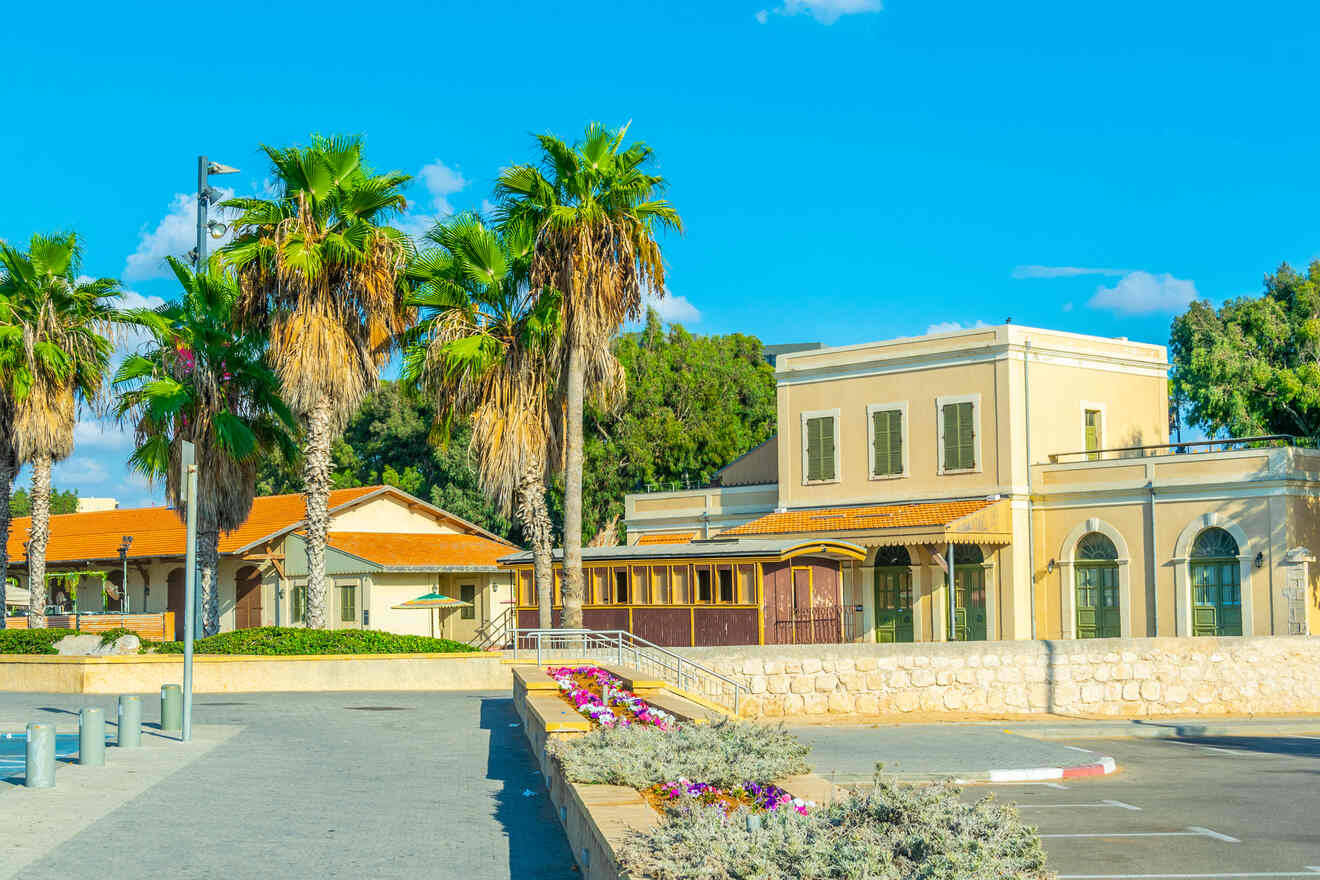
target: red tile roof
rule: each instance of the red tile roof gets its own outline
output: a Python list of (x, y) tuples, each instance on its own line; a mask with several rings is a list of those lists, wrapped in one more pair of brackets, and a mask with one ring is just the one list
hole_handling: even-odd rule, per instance
[(638, 545), (654, 545), (683, 544), (690, 543), (696, 536), (696, 532), (688, 532), (684, 533), (659, 533), (642, 535), (637, 542)]
[[(133, 537), (129, 558), (183, 556), (185, 549), (185, 528), (177, 512), (166, 506), (55, 515), (51, 517), (47, 561), (57, 563), (117, 559), (119, 547), (125, 534)], [(221, 536), (219, 548), (222, 554), (236, 551), (301, 521), (306, 513), (302, 494), (257, 497), (247, 520), (232, 532)], [(17, 517), (12, 520), (7, 548), (11, 564), (24, 562), (26, 556), (23, 545), (29, 535), (31, 517)], [(383, 488), (378, 486), (332, 490), (328, 506), (331, 510)]]
[(479, 535), (353, 532), (329, 532), (326, 542), (333, 547), (363, 559), (386, 566), (434, 567), (439, 568), (472, 566), (496, 568), (498, 558), (516, 551), (514, 545), (489, 539)]
[(956, 520), (984, 509), (996, 502), (989, 500), (968, 500), (963, 501), (890, 504), (792, 510), (773, 513), (723, 532), (720, 536), (780, 534), (800, 534), (881, 529), (915, 528), (946, 525)]

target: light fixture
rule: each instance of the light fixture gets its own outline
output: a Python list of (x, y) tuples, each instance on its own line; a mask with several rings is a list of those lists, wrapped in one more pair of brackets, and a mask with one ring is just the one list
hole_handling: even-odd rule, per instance
[(228, 227), (223, 222), (211, 220), (207, 224), (207, 228), (211, 237), (217, 240), (221, 239), (227, 231)]
[(207, 186), (202, 192), (203, 199), (212, 204), (217, 204), (224, 199), (224, 193), (213, 187)]
[(208, 161), (207, 174), (227, 174), (238, 173), (239, 169), (216, 162)]
[(1264, 564), (1264, 557), (1263, 552), (1258, 552), (1255, 557), (1254, 564), (1256, 568), (1262, 568)]
[(1052, 557), (1047, 564), (1047, 572), (1051, 574), (1056, 570), (1056, 560)]

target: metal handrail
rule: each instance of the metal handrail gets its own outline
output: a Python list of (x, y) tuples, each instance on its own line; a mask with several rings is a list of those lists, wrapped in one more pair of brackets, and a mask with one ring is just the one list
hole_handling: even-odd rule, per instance
[(1170, 449), (1178, 450), (1196, 447), (1223, 447), (1220, 451), (1228, 451), (1227, 447), (1252, 443), (1281, 442), (1287, 446), (1297, 446), (1299, 440), (1308, 439), (1294, 435), (1275, 434), (1249, 437), (1143, 445), (1049, 454), (1050, 463), (1063, 463), (1061, 459), (1076, 456), (1094, 456), (1099, 457), (1107, 454), (1139, 452), (1143, 455), (1130, 457), (1146, 457), (1146, 453)]
[(678, 689), (691, 691), (716, 700), (722, 700), (726, 691), (731, 693), (726, 703), (737, 713), (745, 686), (738, 682), (667, 648), (658, 645), (625, 630), (611, 630), (519, 628), (513, 630), (513, 657), (518, 660), (521, 651), (530, 651), (534, 646), (537, 665), (543, 665), (548, 652), (571, 652), (573, 656), (586, 658), (598, 654), (612, 654), (619, 665), (623, 665), (626, 657), (633, 666), (641, 669), (645, 666), (663, 671), (662, 677), (676, 685)]
[(499, 615), (489, 620), (478, 628), (473, 637), (468, 643), (479, 650), (484, 651), (497, 646), (502, 647), (507, 644), (516, 626), (516, 607), (509, 606)]

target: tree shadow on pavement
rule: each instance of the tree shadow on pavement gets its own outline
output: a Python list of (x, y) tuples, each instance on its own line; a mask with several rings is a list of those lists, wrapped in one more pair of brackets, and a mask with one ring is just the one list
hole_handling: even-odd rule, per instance
[(537, 764), (532, 755), (511, 698), (483, 698), (480, 713), (481, 728), (489, 731), (487, 778), (500, 781), (503, 787), (496, 796), (495, 817), (507, 832), (510, 876), (522, 880), (565, 880), (580, 877)]

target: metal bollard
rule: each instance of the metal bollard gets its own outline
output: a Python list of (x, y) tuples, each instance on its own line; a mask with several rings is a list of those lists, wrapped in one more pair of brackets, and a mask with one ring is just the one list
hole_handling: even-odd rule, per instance
[(24, 786), (30, 788), (48, 788), (54, 786), (55, 760), (55, 732), (52, 724), (32, 722), (28, 724), (26, 730), (26, 764)]
[(135, 695), (121, 695), (118, 702), (117, 717), (118, 726), (117, 743), (118, 748), (136, 748), (141, 746), (141, 698)]
[(105, 766), (105, 729), (104, 710), (98, 707), (84, 707), (79, 714), (79, 764), (86, 766)]
[(181, 732), (183, 719), (182, 688), (177, 684), (166, 684), (161, 686), (161, 730), (167, 732)]

